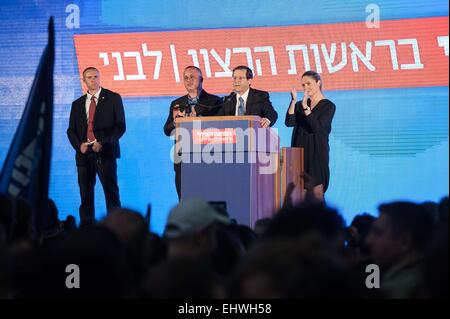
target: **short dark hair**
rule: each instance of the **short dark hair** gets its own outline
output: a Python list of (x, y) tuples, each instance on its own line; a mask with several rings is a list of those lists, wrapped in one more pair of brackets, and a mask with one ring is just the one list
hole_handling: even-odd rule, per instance
[(247, 80), (252, 79), (253, 77), (253, 72), (248, 66), (242, 65), (238, 65), (240, 66), (235, 67), (232, 72), (234, 73), (237, 70), (245, 70), (246, 72), (246, 76)]
[(189, 69), (193, 69), (197, 70), (200, 76), (200, 80), (201, 82), (203, 81), (203, 77), (201, 69), (199, 67), (192, 65), (186, 67), (185, 68), (183, 72), (183, 73), (187, 70)]
[(446, 224), (448, 224), (449, 216), (449, 197), (447, 196), (442, 198), (438, 205), (439, 221), (440, 222)]
[(282, 208), (274, 217), (269, 224), (264, 234), (264, 237), (269, 239), (274, 238), (293, 238), (305, 235), (309, 232), (314, 231), (322, 235), (329, 240), (335, 240), (340, 234), (344, 232), (345, 222), (341, 214), (339, 214), (337, 210), (329, 207), (322, 203), (302, 203), (297, 206)]
[(316, 82), (321, 81), (320, 88), (321, 91), (322, 89), (322, 80), (320, 74), (318, 72), (311, 70), (310, 70), (303, 73), (302, 78), (306, 76), (313, 78)]
[(433, 228), (433, 219), (423, 206), (409, 202), (391, 202), (393, 203), (381, 204), (379, 207), (380, 215), (382, 214), (388, 217), (390, 226), (394, 233), (409, 233), (412, 239), (413, 243), (415, 249), (422, 250), (425, 248), (431, 235)]
[[(369, 232), (371, 228), (373, 223), (376, 219), (375, 217), (367, 213), (363, 213), (355, 216), (350, 225), (347, 229), (346, 233), (347, 237), (347, 242), (350, 247), (355, 248), (359, 247), (362, 255), (365, 256), (370, 256), (370, 249), (366, 243), (366, 239)], [(356, 235), (350, 230), (352, 227), (356, 229), (357, 233)]]
[(82, 74), (84, 78), (85, 73), (90, 70), (94, 70), (98, 72), (99, 74), (99, 70), (97, 68), (93, 67), (88, 67), (84, 69), (82, 73)]
[(364, 241), (369, 232), (371, 228), (372, 224), (376, 219), (375, 217), (367, 213), (361, 213), (363, 214), (356, 215), (352, 221), (350, 225), (350, 227), (354, 227), (357, 229), (362, 241)]

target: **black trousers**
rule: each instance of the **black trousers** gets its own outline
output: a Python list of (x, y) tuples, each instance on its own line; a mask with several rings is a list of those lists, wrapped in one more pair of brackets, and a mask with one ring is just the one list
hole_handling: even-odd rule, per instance
[(181, 197), (181, 163), (178, 164), (174, 164), (175, 176), (175, 184), (178, 197), (179, 201)]
[(96, 175), (98, 174), (104, 192), (107, 210), (108, 214), (114, 208), (121, 207), (119, 195), (119, 190), (117, 182), (117, 168), (116, 159), (112, 158), (101, 158), (101, 156), (96, 153), (90, 152), (87, 157), (88, 159), (86, 165), (77, 166), (78, 176), (78, 182), (80, 191), (81, 203), (79, 210), (81, 225), (90, 224), (95, 223), (95, 214), (94, 189), (96, 182)]

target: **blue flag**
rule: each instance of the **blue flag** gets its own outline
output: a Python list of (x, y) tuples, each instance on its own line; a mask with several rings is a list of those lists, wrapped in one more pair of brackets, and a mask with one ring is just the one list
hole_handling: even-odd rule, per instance
[(39, 234), (49, 222), (49, 213), (47, 207), (52, 141), (53, 113), (53, 79), (54, 57), (54, 32), (53, 17), (49, 19), (48, 33), (48, 44), (41, 58), (22, 117), (11, 144), (0, 174), (0, 192), (27, 199), (33, 208), (33, 223), (35, 234)]

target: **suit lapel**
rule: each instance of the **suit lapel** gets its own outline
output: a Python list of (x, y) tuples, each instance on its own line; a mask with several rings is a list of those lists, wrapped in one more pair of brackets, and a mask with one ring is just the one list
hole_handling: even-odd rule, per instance
[(206, 92), (203, 88), (199, 96), (199, 103), (201, 100), (201, 104), (207, 104), (209, 100), (209, 96), (208, 92)]
[(178, 106), (183, 107), (184, 107), (188, 105), (188, 94), (184, 96), (183, 97), (183, 98), (181, 102), (181, 105)]
[(82, 99), (81, 99), (79, 108), (80, 110), (80, 117), (82, 120), (83, 125), (87, 128), (87, 123), (88, 119), (86, 111), (86, 106), (87, 94), (85, 94)]
[(236, 106), (237, 96), (235, 93), (232, 98), (230, 100), (230, 106), (229, 104), (230, 114), (228, 115), (235, 115), (236, 113)]
[(102, 106), (107, 98), (106, 90), (102, 88), (102, 89), (99, 96), (99, 100), (97, 104), (96, 110)]
[(198, 100), (199, 102), (204, 100), (206, 97), (206, 91), (204, 91), (203, 88), (199, 95)]
[(249, 92), (247, 98), (245, 109), (245, 115), (251, 115), (252, 113), (250, 112), (252, 107), (254, 98), (253, 94), (253, 90), (250, 88), (249, 87)]
[(106, 90), (102, 88), (100, 93), (99, 98), (97, 103), (95, 112), (94, 117), (94, 121), (96, 118), (97, 120), (100, 115), (99, 115), (102, 111), (102, 107), (107, 99), (107, 97)]

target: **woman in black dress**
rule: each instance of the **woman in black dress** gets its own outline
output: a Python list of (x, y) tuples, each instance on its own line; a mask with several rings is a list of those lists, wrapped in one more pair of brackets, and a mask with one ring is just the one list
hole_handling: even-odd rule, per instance
[(329, 169), (329, 145), (328, 141), (331, 130), (331, 124), (336, 108), (333, 102), (325, 98), (322, 92), (322, 82), (319, 74), (314, 71), (307, 71), (302, 76), (301, 82), (304, 91), (304, 95), (302, 101), (297, 102), (297, 93), (294, 87), (291, 91), (291, 102), (286, 115), (285, 125), (289, 127), (294, 127), (291, 143), (292, 147), (304, 147), (304, 171), (309, 175), (310, 181), (310, 187), (307, 187), (306, 191), (309, 197), (312, 197), (320, 201), (324, 201), (324, 194), (328, 187), (330, 174)]

